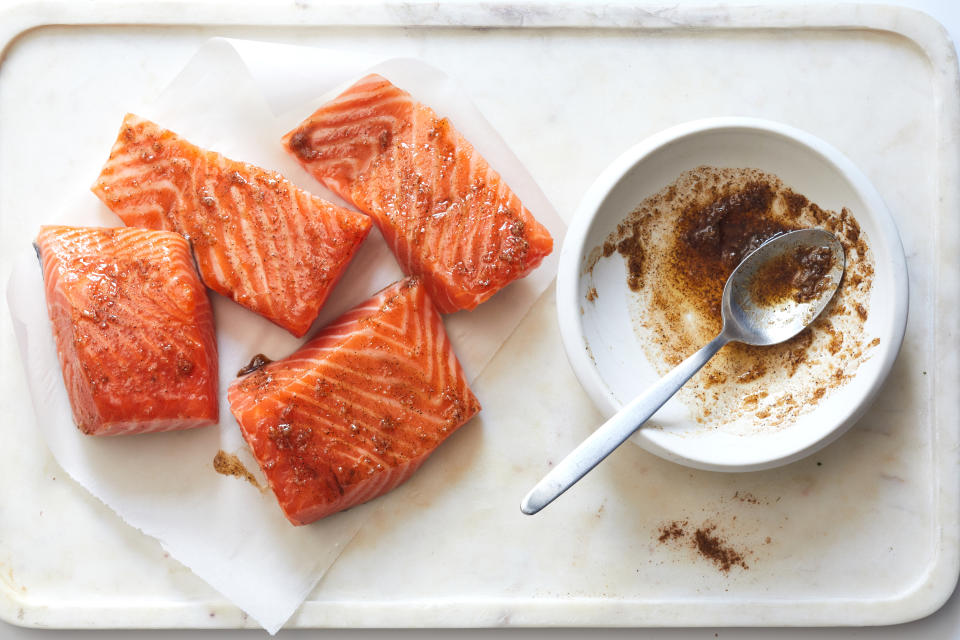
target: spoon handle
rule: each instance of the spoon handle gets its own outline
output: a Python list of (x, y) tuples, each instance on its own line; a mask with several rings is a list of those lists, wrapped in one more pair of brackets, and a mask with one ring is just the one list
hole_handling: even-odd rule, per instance
[(731, 339), (722, 333), (686, 359), (597, 429), (548, 473), (527, 495), (521, 503), (523, 513), (533, 515), (549, 504), (577, 482), (635, 432)]

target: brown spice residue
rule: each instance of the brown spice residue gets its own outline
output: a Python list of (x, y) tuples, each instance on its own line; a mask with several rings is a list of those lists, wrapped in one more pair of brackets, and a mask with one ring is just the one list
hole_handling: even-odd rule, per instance
[(795, 347), (787, 355), (788, 376), (791, 377), (795, 375), (798, 369), (807, 359), (808, 349), (813, 341), (813, 333), (809, 327), (794, 338)]
[(675, 520), (659, 527), (657, 541), (662, 544), (674, 543), (678, 542), (684, 543), (693, 549), (702, 557), (712, 562), (721, 572), (728, 573), (735, 565), (747, 571), (749, 567), (746, 561), (746, 553), (735, 549), (714, 523), (706, 522), (694, 529), (691, 528), (688, 520)]
[(689, 522), (685, 520), (683, 521), (675, 521), (667, 524), (660, 527), (658, 541), (662, 543), (675, 539), (681, 538), (686, 535), (685, 529)]
[(831, 355), (836, 355), (842, 346), (843, 342), (843, 334), (837, 331), (830, 321), (824, 321), (823, 325), (830, 338), (827, 348)]
[(622, 239), (616, 246), (617, 251), (624, 256), (627, 262), (628, 280), (627, 280), (629, 288), (633, 291), (639, 291), (643, 288), (644, 280), (644, 274), (645, 252), (641, 235), (634, 233)]
[(861, 230), (858, 223), (849, 210), (845, 207), (843, 207), (840, 214), (843, 225), (843, 233), (847, 240), (852, 244), (857, 244), (858, 248), (865, 248), (865, 245), (859, 245), (860, 240)]
[(711, 386), (725, 383), (727, 379), (727, 376), (721, 372), (708, 372), (706, 378), (705, 387), (708, 388)]
[(237, 372), (237, 376), (241, 377), (258, 370), (270, 363), (272, 360), (261, 353), (257, 353), (248, 364), (243, 367)]
[[(726, 169), (699, 167), (683, 174), (671, 185), (642, 202), (591, 255), (591, 268), (595, 261), (619, 252), (627, 269), (627, 285), (633, 293), (629, 309), (633, 326), (649, 361), (662, 375), (710, 340), (721, 330), (720, 302), (725, 281), (742, 257), (770, 238), (793, 229), (817, 227), (832, 231), (843, 245), (846, 268), (836, 295), (811, 327), (784, 343), (764, 348), (735, 343), (727, 346), (680, 391), (680, 400), (690, 409), (692, 419), (707, 427), (727, 427), (738, 435), (787, 427), (816, 406), (815, 390), (824, 387), (828, 393), (851, 377), (829, 379), (830, 372), (839, 364), (851, 375), (867, 356), (864, 320), (868, 312), (874, 269), (866, 236), (849, 210), (828, 211), (789, 189), (778, 177), (755, 169)], [(818, 296), (833, 258), (822, 252), (797, 256), (786, 281), (795, 300)], [(769, 398), (744, 406), (739, 399), (769, 390)]]
[(788, 190), (784, 197), (785, 203), (789, 212), (792, 217), (798, 217), (804, 208), (808, 206), (809, 202), (807, 198), (804, 196)]
[(749, 492), (744, 492), (736, 491), (733, 496), (733, 498), (741, 502), (750, 504), (755, 505), (766, 504), (768, 501), (763, 501), (759, 498), (753, 494)]
[(722, 572), (729, 572), (733, 566), (739, 566), (745, 569), (749, 568), (742, 553), (730, 547), (721, 535), (716, 533), (717, 529), (715, 525), (711, 525), (699, 528), (694, 532), (694, 541), (699, 554), (713, 561)]
[(736, 377), (737, 382), (742, 383), (750, 382), (758, 379), (762, 377), (766, 374), (767, 370), (766, 366), (762, 360), (757, 360), (751, 365), (749, 369), (745, 371)]
[(598, 296), (597, 291), (595, 287), (590, 287), (587, 292), (586, 297), (587, 301), (592, 302), (596, 300)]
[(833, 266), (833, 253), (828, 247), (799, 247), (794, 251), (788, 252), (769, 261), (760, 267), (752, 277), (749, 288), (750, 296), (758, 306), (775, 306), (791, 299), (798, 303), (810, 302), (826, 291), (831, 283), (828, 276)]
[(684, 292), (701, 314), (719, 319), (722, 294), (726, 279), (743, 258), (771, 238), (796, 228), (787, 221), (774, 218), (768, 214), (776, 193), (770, 184), (758, 181), (751, 181), (737, 188), (727, 187), (703, 204), (695, 201), (679, 213), (668, 260), (671, 267), (662, 273), (671, 284)]
[(261, 491), (263, 488), (252, 473), (247, 469), (237, 456), (219, 450), (215, 456), (213, 462), (213, 466), (216, 472), (225, 475), (232, 476), (244, 479)]

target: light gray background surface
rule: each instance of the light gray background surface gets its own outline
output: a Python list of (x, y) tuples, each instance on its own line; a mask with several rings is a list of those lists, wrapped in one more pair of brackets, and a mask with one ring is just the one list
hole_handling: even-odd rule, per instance
[[(670, 629), (500, 629), (478, 630), (295, 630), (279, 632), (283, 638), (322, 638), (326, 640), (367, 640), (428, 638), (483, 639), (487, 638), (532, 640), (545, 638), (568, 639), (588, 636), (597, 640), (618, 638), (684, 640), (719, 638), (739, 638), (758, 639), (765, 638), (817, 640), (861, 638), (928, 640), (942, 640), (960, 638), (960, 590), (955, 592), (943, 608), (929, 617), (907, 624), (887, 627), (798, 629), (736, 628)], [(102, 638), (106, 640), (127, 640), (132, 638), (150, 640), (215, 640), (265, 638), (269, 635), (261, 630), (220, 630), (104, 631), (54, 631), (19, 628), (0, 622), (0, 640), (90, 640)], [(960, 41), (960, 3), (956, 0), (888, 0), (885, 4), (912, 7), (926, 12), (945, 26), (956, 47)], [(671, 4), (706, 5), (709, 1), (674, 0)], [(725, 3), (736, 5), (762, 4), (763, 0), (740, 1)], [(827, 0), (807, 0), (811, 4), (835, 4)], [(797, 4), (789, 1), (776, 0), (783, 4)]]

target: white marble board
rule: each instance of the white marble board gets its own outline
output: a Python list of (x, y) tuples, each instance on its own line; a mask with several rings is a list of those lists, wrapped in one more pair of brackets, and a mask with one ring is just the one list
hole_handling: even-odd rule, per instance
[[(917, 12), (881, 7), (642, 9), (622, 5), (530, 4), (242, 4), (199, 1), (183, 12), (176, 3), (30, 4), (8, 8), (0, 18), (5, 54), (0, 67), (0, 281), (7, 282), (13, 256), (34, 237), (38, 221), (87, 188), (100, 165), (124, 105), (154, 97), (205, 39), (221, 35), (420, 57), (454, 75), (532, 173), (562, 216), (569, 218), (582, 192), (609, 161), (642, 137), (680, 121), (715, 115), (757, 115), (805, 128), (843, 150), (872, 178), (898, 221), (910, 268), (911, 309), (904, 349), (878, 403), (854, 429), (819, 455), (781, 469), (737, 476), (700, 472), (666, 463), (634, 447), (625, 447), (569, 494), (535, 519), (520, 515), (518, 500), (547, 467), (600, 421), (567, 366), (557, 334), (552, 293), (545, 295), (474, 386), (485, 412), (451, 439), (403, 489), (415, 510), (384, 509), (354, 541), (291, 621), (290, 626), (470, 626), (525, 625), (601, 626), (886, 624), (917, 618), (937, 608), (954, 588), (958, 565), (957, 278), (960, 138), (957, 69), (952, 45), (937, 25)], [(4, 360), (0, 398), (0, 618), (30, 627), (233, 627), (251, 624), (215, 592), (65, 477), (36, 433), (8, 316), (0, 313), (0, 347)], [(697, 526), (713, 523), (750, 566), (725, 573), (684, 546), (658, 543), (658, 527), (678, 518)]]

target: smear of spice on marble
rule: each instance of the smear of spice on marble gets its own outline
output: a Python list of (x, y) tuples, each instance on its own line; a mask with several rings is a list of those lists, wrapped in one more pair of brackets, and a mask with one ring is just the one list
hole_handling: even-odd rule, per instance
[(743, 553), (731, 547), (721, 533), (717, 531), (716, 525), (707, 525), (696, 529), (693, 535), (694, 544), (700, 555), (714, 562), (721, 571), (728, 573), (733, 566), (739, 566), (745, 569), (750, 569), (745, 561)]
[(228, 454), (220, 449), (215, 456), (213, 462), (214, 470), (219, 474), (241, 478), (253, 485), (262, 491), (264, 489), (257, 480), (253, 474), (249, 471), (238, 457), (232, 454)]

